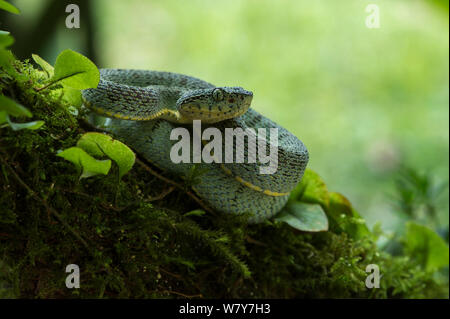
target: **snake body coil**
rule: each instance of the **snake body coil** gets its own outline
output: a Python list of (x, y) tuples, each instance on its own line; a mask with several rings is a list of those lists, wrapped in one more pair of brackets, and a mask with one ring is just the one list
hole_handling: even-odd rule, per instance
[[(276, 214), (286, 204), (290, 192), (301, 179), (308, 161), (308, 151), (301, 141), (285, 129), (250, 108), (253, 94), (239, 87), (218, 87), (199, 79), (176, 73), (138, 70), (100, 69), (101, 79), (97, 88), (82, 91), (84, 105), (98, 114), (109, 118), (101, 128), (133, 148), (148, 160), (160, 168), (177, 176), (188, 177), (194, 165), (205, 172), (198, 177), (199, 181), (192, 188), (208, 205), (218, 211), (237, 214), (251, 213), (249, 222), (258, 223)], [(264, 141), (267, 150), (271, 147), (270, 136), (262, 137), (258, 135), (258, 128), (264, 128), (267, 132), (271, 128), (278, 128), (278, 168), (274, 174), (260, 174), (259, 167), (266, 166), (257, 159), (255, 163), (198, 163), (173, 163), (170, 157), (171, 147), (178, 142), (170, 139), (171, 131), (178, 127), (185, 127), (193, 137), (192, 120), (201, 120), (203, 128), (214, 127), (220, 130), (224, 139), (226, 128), (254, 129), (258, 138)], [(245, 158), (249, 157), (248, 145), (244, 143)], [(232, 151), (235, 159), (239, 144)], [(91, 122), (97, 122), (98, 116), (91, 117)]]

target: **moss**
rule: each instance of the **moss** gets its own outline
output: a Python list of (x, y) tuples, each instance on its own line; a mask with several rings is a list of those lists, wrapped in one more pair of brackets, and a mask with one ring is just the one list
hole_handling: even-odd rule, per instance
[[(107, 297), (157, 298), (188, 297), (223, 298), (339, 298), (348, 297), (371, 298), (401, 298), (448, 297), (447, 288), (436, 280), (433, 274), (425, 272), (405, 257), (394, 257), (378, 250), (371, 237), (354, 241), (348, 234), (331, 232), (311, 234), (298, 232), (285, 224), (268, 222), (260, 225), (248, 225), (242, 217), (214, 214), (184, 216), (186, 212), (199, 208), (183, 191), (173, 191), (161, 200), (149, 202), (149, 198), (165, 192), (168, 186), (136, 164), (117, 186), (115, 166), (109, 175), (79, 180), (73, 165), (56, 156), (56, 151), (73, 146), (86, 129), (79, 119), (70, 112), (57, 87), (37, 92), (32, 88), (42, 86), (44, 75), (26, 62), (16, 62), (16, 74), (0, 74), (0, 93), (10, 96), (30, 109), (36, 119), (45, 120), (45, 126), (35, 131), (0, 128), (0, 296), (30, 298)], [(364, 284), (366, 276), (365, 267), (369, 264), (378, 264), (383, 275), (380, 289), (367, 289)], [(65, 267), (69, 264), (78, 264), (81, 270), (81, 289), (67, 289)]]

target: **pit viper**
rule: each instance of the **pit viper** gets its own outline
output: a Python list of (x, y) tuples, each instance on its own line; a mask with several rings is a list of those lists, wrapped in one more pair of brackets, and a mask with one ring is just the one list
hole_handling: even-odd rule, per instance
[[(82, 90), (83, 104), (92, 111), (89, 118), (92, 124), (109, 133), (131, 147), (139, 154), (159, 168), (171, 174), (185, 178), (192, 175), (193, 167), (201, 173), (196, 177), (197, 181), (192, 187), (196, 194), (210, 207), (219, 212), (238, 214), (249, 213), (249, 223), (260, 223), (278, 213), (286, 203), (290, 193), (301, 180), (309, 158), (307, 149), (299, 139), (284, 128), (250, 108), (253, 93), (240, 87), (219, 87), (194, 77), (170, 72), (124, 69), (100, 69), (100, 80), (97, 88)], [(170, 139), (171, 131), (178, 127), (186, 127), (193, 137), (193, 120), (201, 120), (202, 128), (214, 127), (220, 130), (224, 142), (225, 128), (242, 129), (253, 129), (257, 140), (262, 140), (266, 151), (273, 147), (278, 147), (278, 165), (274, 174), (260, 174), (260, 168), (267, 164), (258, 158), (253, 163), (249, 161), (241, 163), (234, 161), (230, 163), (215, 161), (208, 163), (174, 163), (170, 156), (171, 149), (177, 141)], [(241, 145), (247, 159), (253, 156), (249, 150), (249, 138), (245, 144), (243, 139), (233, 147), (233, 158), (237, 157), (236, 150)], [(261, 136), (258, 129), (270, 129), (275, 127), (279, 133), (276, 145), (272, 141), (269, 134)]]

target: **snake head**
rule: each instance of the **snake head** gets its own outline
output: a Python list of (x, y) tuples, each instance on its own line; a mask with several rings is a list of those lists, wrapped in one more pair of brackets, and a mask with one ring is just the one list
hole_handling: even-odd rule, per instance
[(177, 101), (177, 108), (183, 120), (187, 122), (194, 120), (201, 120), (206, 123), (213, 123), (236, 117), (245, 113), (250, 106), (253, 97), (253, 93), (240, 87), (216, 87), (214, 88), (191, 90), (183, 94)]

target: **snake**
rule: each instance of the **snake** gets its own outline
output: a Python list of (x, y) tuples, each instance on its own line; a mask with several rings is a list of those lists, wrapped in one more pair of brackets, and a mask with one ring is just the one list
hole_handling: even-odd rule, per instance
[[(286, 204), (292, 191), (301, 180), (309, 159), (308, 151), (301, 140), (284, 128), (250, 107), (253, 97), (253, 93), (240, 87), (216, 86), (203, 80), (190, 76), (172, 72), (129, 69), (100, 69), (100, 78), (98, 87), (82, 90), (83, 105), (89, 110), (88, 121), (96, 127), (112, 135), (129, 146), (145, 159), (160, 169), (172, 175), (187, 179), (192, 178), (193, 171), (200, 172), (190, 186), (202, 201), (209, 207), (218, 212), (236, 214), (247, 214), (249, 223), (261, 223), (277, 214)], [(272, 147), (277, 147), (277, 170), (270, 174), (261, 174), (261, 168), (268, 164), (258, 158), (251, 161), (209, 161), (201, 160), (199, 164), (192, 161), (176, 163), (171, 160), (171, 150), (178, 141), (171, 139), (171, 132), (178, 127), (186, 128), (192, 137), (195, 133), (193, 122), (200, 119), (203, 129), (216, 128), (221, 132), (222, 150), (226, 152), (225, 139), (227, 129), (240, 129), (254, 134), (266, 151)], [(247, 144), (243, 138), (231, 148), (233, 159), (237, 156), (237, 149), (243, 150), (247, 159), (251, 157), (254, 150), (250, 146), (250, 140), (247, 135)], [(270, 129), (276, 129), (277, 139), (272, 140)], [(260, 133), (260, 128), (270, 133), (265, 136)], [(206, 148), (205, 140), (200, 147)]]

